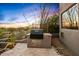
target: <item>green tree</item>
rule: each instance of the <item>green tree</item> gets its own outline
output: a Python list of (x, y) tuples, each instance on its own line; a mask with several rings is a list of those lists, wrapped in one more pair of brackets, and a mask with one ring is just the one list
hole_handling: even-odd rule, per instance
[(59, 31), (59, 25), (58, 20), (59, 22), (59, 16), (55, 15), (48, 18), (49, 19), (48, 26), (48, 31), (51, 33), (58, 33)]

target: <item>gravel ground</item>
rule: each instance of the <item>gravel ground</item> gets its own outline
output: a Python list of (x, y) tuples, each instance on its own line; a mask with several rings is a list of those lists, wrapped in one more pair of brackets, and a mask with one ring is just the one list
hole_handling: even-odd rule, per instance
[(75, 56), (76, 54), (74, 52), (64, 45), (62, 45), (64, 44), (60, 42), (59, 38), (55, 38), (53, 39), (52, 40), (52, 44), (55, 49), (56, 49), (58, 54), (65, 56)]

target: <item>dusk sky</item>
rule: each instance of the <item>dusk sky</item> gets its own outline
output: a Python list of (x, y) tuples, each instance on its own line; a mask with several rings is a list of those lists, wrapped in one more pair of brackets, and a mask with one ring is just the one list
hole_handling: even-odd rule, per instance
[[(39, 18), (40, 12), (39, 13), (40, 9), (40, 3), (0, 3), (0, 23), (25, 23), (26, 22), (31, 23), (36, 22), (34, 21), (41, 19)], [(59, 4), (57, 3), (54, 3), (50, 4), (51, 9), (50, 7), (50, 10), (51, 12), (49, 13), (53, 14), (54, 14), (54, 13), (59, 11)], [(23, 16), (24, 14), (25, 16), (26, 17)], [(46, 5), (47, 5), (47, 4), (46, 3)]]

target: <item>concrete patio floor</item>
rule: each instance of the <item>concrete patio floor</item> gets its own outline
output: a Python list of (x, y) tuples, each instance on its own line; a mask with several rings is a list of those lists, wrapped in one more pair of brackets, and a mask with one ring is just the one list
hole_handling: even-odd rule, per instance
[(27, 43), (17, 43), (14, 48), (9, 50), (2, 53), (1, 56), (74, 56), (76, 54), (74, 52), (69, 49), (65, 46), (64, 47), (63, 43), (60, 42), (59, 38), (55, 38), (53, 39), (52, 40), (52, 48), (27, 48)]
[(57, 52), (53, 46), (51, 47), (53, 48), (27, 48), (27, 44), (25, 43), (17, 43), (15, 47), (12, 49), (5, 52), (0, 55), (3, 56), (60, 56)]

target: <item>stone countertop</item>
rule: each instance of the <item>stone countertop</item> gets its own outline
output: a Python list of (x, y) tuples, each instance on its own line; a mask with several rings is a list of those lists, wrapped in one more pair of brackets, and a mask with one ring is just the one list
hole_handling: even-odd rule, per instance
[[(48, 33), (44, 33), (44, 35), (48, 35), (52, 36), (52, 34)], [(26, 35), (29, 36), (31, 34), (29, 33)]]

